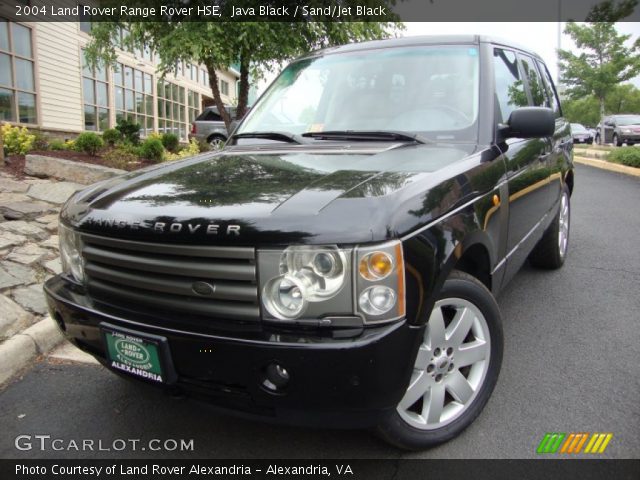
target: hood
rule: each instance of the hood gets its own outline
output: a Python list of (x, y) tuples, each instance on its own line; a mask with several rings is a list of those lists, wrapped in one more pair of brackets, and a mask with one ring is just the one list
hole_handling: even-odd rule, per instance
[[(288, 146), (272, 151), (234, 147), (215, 154), (207, 154), (110, 179), (80, 192), (63, 209), (63, 218), (82, 231), (128, 238), (170, 242), (248, 245), (303, 243), (351, 243), (381, 240), (398, 233), (392, 224), (397, 213), (397, 206), (451, 176), (444, 172), (468, 158), (477, 150), (475, 145), (440, 146), (436, 145), (356, 145), (356, 148), (310, 148), (306, 146)], [(404, 229), (411, 228), (410, 222), (402, 221)]]

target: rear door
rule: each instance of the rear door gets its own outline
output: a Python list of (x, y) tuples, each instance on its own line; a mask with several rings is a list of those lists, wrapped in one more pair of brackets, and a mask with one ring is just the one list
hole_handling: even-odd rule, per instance
[(536, 61), (542, 80), (546, 99), (545, 106), (552, 109), (555, 115), (555, 128), (553, 137), (550, 139), (551, 151), (547, 158), (547, 167), (549, 170), (549, 193), (551, 202), (550, 207), (554, 206), (559, 202), (562, 189), (563, 180), (562, 176), (564, 166), (570, 163), (573, 144), (570, 125), (568, 121), (563, 117), (562, 112), (555, 88), (550, 75), (545, 65), (541, 61), (537, 60)]

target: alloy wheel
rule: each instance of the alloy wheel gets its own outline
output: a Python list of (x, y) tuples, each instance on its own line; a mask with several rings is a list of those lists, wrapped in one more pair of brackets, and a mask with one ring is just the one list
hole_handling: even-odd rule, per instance
[(568, 245), (570, 216), (569, 207), (569, 201), (567, 193), (565, 191), (562, 196), (561, 201), (559, 217), (558, 240), (559, 253), (561, 258), (564, 258), (566, 254)]
[(221, 149), (224, 146), (225, 140), (219, 137), (214, 137), (209, 143), (210, 147), (215, 150)]
[(486, 320), (479, 308), (469, 301), (458, 298), (447, 298), (437, 302), (428, 321), (423, 342), (420, 346), (408, 389), (397, 408), (399, 415), (409, 425), (422, 430), (430, 430), (440, 428), (450, 423), (460, 416), (474, 401), (487, 375), (491, 348), (489, 328)]

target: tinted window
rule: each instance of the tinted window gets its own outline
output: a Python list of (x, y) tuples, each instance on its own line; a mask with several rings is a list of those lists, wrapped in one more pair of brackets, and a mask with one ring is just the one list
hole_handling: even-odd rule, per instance
[(533, 59), (527, 56), (522, 56), (522, 65), (527, 79), (533, 102), (533, 106), (547, 106), (546, 94), (544, 88), (542, 80), (535, 65)]
[(512, 111), (521, 106), (527, 106), (528, 102), (520, 75), (516, 58), (514, 52), (502, 49), (494, 49), (494, 64), (495, 90), (498, 113), (497, 111), (498, 122), (502, 123), (507, 121)]
[(542, 73), (543, 77), (544, 86), (547, 93), (548, 105), (556, 114), (557, 117), (561, 115), (560, 104), (555, 91), (552, 80), (547, 69), (545, 65), (540, 62), (538, 62), (539, 69)]
[(222, 121), (222, 119), (220, 115), (216, 112), (212, 110), (207, 110), (202, 113), (195, 119), (198, 121)]

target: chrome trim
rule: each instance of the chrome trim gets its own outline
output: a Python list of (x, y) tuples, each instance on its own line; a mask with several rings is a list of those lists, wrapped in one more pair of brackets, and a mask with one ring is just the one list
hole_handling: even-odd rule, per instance
[(545, 220), (549, 215), (548, 211), (521, 240), (514, 246), (496, 266), (492, 271), (491, 274), (492, 275), (500, 268), (502, 267), (502, 264), (506, 262), (517, 250), (521, 246), (540, 226)]

